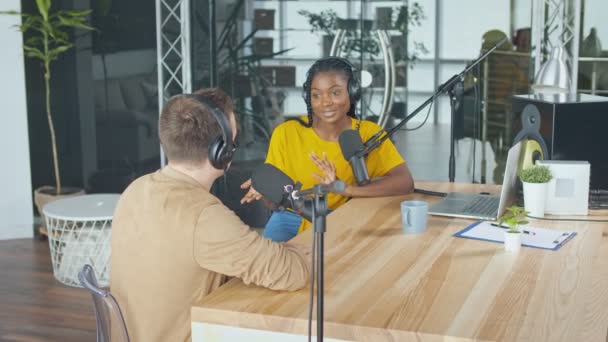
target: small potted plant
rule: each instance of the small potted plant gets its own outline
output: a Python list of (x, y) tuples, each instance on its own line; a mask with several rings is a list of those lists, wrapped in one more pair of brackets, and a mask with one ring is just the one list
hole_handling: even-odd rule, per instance
[(536, 165), (522, 170), (519, 176), (523, 184), (524, 200), (525, 209), (529, 212), (531, 216), (540, 218), (544, 217), (545, 206), (548, 186), (548, 182), (553, 178), (550, 169), (546, 166)]
[(515, 252), (519, 251), (521, 247), (522, 239), (522, 235), (519, 229), (519, 225), (527, 224), (528, 222), (524, 220), (528, 213), (524, 208), (517, 206), (512, 206), (507, 208), (507, 212), (500, 219), (498, 224), (502, 226), (506, 224), (509, 227), (507, 231), (504, 232), (504, 243), (506, 251)]

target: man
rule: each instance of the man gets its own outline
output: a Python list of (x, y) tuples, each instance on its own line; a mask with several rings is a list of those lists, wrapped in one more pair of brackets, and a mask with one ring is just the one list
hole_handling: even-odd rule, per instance
[(209, 192), (214, 181), (221, 176), (230, 163), (237, 128), (231, 99), (220, 89), (205, 89), (191, 95), (182, 95), (172, 98), (163, 109), (159, 122), (159, 137), (169, 165), (152, 174), (146, 175), (134, 181), (121, 196), (114, 215), (112, 230), (111, 290), (122, 309), (132, 341), (187, 341), (191, 339), (190, 318), (191, 306), (226, 281), (227, 276), (239, 277), (246, 283), (264, 286), (274, 290), (298, 290), (306, 285), (310, 271), (307, 261), (305, 247), (291, 244), (279, 244), (263, 238), (240, 221), (238, 217)]

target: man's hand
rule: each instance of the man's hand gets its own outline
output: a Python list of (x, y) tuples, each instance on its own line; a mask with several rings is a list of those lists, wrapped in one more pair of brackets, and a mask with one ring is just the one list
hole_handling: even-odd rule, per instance
[(319, 157), (313, 151), (309, 155), (311, 159), (322, 173), (322, 175), (316, 174), (318, 173), (313, 173), (313, 177), (323, 184), (329, 184), (337, 179), (336, 174), (336, 170), (335, 166), (332, 162), (328, 160), (325, 152), (323, 152), (323, 158)]
[(249, 179), (242, 184), (240, 185), (241, 189), (249, 189), (245, 196), (241, 199), (240, 204), (249, 203), (253, 201), (260, 200), (263, 196), (256, 191), (252, 186), (251, 183), (252, 183), (251, 179)]

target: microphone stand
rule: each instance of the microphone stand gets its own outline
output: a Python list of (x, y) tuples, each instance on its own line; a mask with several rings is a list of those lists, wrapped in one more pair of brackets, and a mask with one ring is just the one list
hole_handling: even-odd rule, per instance
[(319, 195), (314, 197), (313, 208), (313, 225), (317, 247), (317, 287), (316, 291), (317, 299), (317, 341), (323, 341), (324, 313), (324, 234), (326, 230), (326, 215), (328, 214), (327, 199), (325, 195)]
[(502, 40), (468, 66), (458, 74), (453, 76), (439, 87), (435, 93), (398, 124), (394, 127), (386, 131), (381, 130), (364, 143), (365, 149), (365, 155), (369, 154), (372, 150), (380, 146), (385, 140), (389, 138), (404, 125), (415, 116), (423, 109), (434, 101), (441, 95), (447, 92), (450, 96), (451, 112), (450, 152), (449, 163), (449, 181), (454, 183), (455, 173), (454, 142), (455, 140), (454, 133), (455, 127), (454, 123), (458, 102), (458, 98), (462, 95), (464, 75), (489, 56), (495, 50), (507, 41), (509, 37), (504, 37)]
[(317, 272), (317, 286), (316, 290), (317, 302), (317, 341), (323, 341), (324, 311), (324, 234), (326, 231), (326, 217), (330, 212), (327, 205), (327, 191), (323, 189), (323, 185), (315, 185), (312, 189), (312, 193), (310, 193), (308, 198), (302, 198), (303, 202), (312, 201), (312, 220), (314, 232), (314, 242), (317, 246), (316, 250)]

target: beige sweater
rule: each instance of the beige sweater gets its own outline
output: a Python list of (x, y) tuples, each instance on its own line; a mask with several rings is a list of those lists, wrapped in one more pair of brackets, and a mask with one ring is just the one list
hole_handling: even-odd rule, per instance
[(169, 167), (135, 180), (123, 193), (118, 203), (113, 220), (112, 230), (111, 291), (121, 306), (132, 341), (191, 341), (190, 312), (192, 304), (223, 284), (228, 276), (240, 277), (246, 284), (254, 284), (277, 290), (296, 290), (306, 286), (310, 271), (307, 258), (287, 246), (263, 238), (249, 228), (230, 210), (192, 178)]

